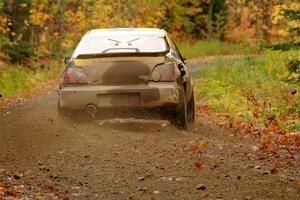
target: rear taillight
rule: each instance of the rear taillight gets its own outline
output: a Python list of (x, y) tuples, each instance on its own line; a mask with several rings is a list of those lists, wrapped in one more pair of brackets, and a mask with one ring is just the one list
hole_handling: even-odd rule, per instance
[(169, 62), (171, 63), (166, 63), (158, 65), (154, 68), (152, 72), (150, 77), (150, 81), (154, 81), (156, 82), (160, 81), (164, 82), (175, 81), (177, 76), (177, 72), (174, 63)]
[(86, 84), (88, 83), (87, 78), (87, 76), (85, 72), (82, 68), (76, 67), (71, 67), (67, 68), (64, 74), (64, 79), (63, 77), (64, 83), (65, 84)]

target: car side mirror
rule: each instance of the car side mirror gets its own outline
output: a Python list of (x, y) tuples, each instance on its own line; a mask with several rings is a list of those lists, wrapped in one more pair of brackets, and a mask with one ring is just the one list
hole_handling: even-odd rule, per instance
[(170, 52), (169, 53), (165, 55), (165, 62), (173, 62), (173, 58)]
[(64, 60), (64, 64), (67, 64), (69, 61), (70, 63), (71, 57), (65, 57)]
[(185, 72), (184, 66), (181, 62), (179, 65), (178, 63), (178, 67), (180, 72), (182, 76), (186, 75), (186, 70)]

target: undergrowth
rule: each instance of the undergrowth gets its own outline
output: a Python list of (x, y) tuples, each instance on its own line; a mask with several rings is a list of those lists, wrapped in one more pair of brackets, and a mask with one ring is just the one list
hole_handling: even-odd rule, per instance
[(48, 80), (57, 77), (59, 73), (60, 69), (56, 63), (52, 63), (50, 67), (42, 68), (30, 69), (23, 66), (17, 65), (3, 64), (0, 69), (0, 93), (3, 97), (7, 97), (17, 95), (28, 90), (33, 86), (40, 83), (40, 82)]
[[(248, 56), (229, 62), (220, 57), (216, 67), (203, 69), (200, 74), (198, 79), (195, 80), (196, 89), (199, 97), (203, 99), (201, 103), (217, 111), (221, 111), (226, 113), (235, 120), (249, 123), (258, 127), (263, 126), (267, 123), (269, 119), (276, 119), (281, 127), (286, 130), (293, 131), (300, 131), (300, 88), (299, 84), (293, 84), (285, 80), (288, 75), (288, 71), (285, 65), (289, 58), (299, 55), (298, 51), (281, 52), (265, 51), (263, 56)], [(296, 90), (297, 94), (293, 94)]]
[(255, 54), (260, 52), (259, 50), (255, 48), (251, 48), (247, 45), (243, 45), (233, 44), (228, 43), (217, 40), (197, 40), (199, 41), (191, 42), (184, 42), (178, 43), (178, 47), (183, 56), (189, 58), (217, 55), (236, 55), (251, 54)]

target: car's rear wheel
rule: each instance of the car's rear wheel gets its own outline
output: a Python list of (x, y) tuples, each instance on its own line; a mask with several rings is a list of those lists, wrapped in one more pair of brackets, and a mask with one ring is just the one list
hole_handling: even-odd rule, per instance
[(187, 114), (188, 112), (188, 120), (192, 122), (196, 121), (195, 120), (195, 102), (194, 95), (194, 91), (192, 91), (191, 99), (190, 100), (188, 104), (188, 108), (186, 109), (188, 109)]
[(178, 120), (177, 120), (179, 123), (180, 129), (181, 127), (184, 131), (185, 130), (187, 129), (188, 117), (187, 110), (187, 106), (185, 98), (185, 92), (183, 89), (182, 95), (180, 97), (180, 108), (177, 118), (178, 116)]

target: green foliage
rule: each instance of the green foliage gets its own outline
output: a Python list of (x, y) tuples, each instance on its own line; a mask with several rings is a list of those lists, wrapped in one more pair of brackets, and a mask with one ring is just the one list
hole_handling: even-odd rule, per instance
[(292, 132), (293, 131), (300, 131), (300, 123), (298, 122), (299, 123), (295, 123), (291, 125)]
[(290, 73), (288, 80), (294, 82), (299, 82), (300, 80), (300, 60), (294, 59), (296, 60), (292, 60), (287, 63), (287, 67)]
[(34, 85), (40, 83), (38, 82), (43, 81), (52, 78), (57, 77), (61, 69), (59, 64), (57, 63), (53, 63), (52, 67), (51, 65), (51, 70), (45, 70), (39, 69), (34, 72), (19, 65), (15, 66), (11, 65), (6, 65), (4, 70), (0, 70), (0, 93), (3, 97), (12, 96), (29, 89)]
[[(283, 15), (284, 16), (290, 21), (295, 21), (300, 20), (300, 7), (299, 9), (293, 10), (284, 10)], [(300, 27), (299, 25), (297, 26), (289, 27), (288, 31), (291, 33), (294, 33), (295, 35), (294, 39), (293, 44), (298, 47), (300, 46)]]
[(1, 35), (0, 40), (0, 49), (4, 53), (8, 55), (13, 63), (19, 62), (26, 58), (33, 56), (34, 48), (33, 44), (30, 40), (30, 32), (27, 25), (23, 22), (28, 22), (30, 15), (30, 10), (31, 0), (11, 0), (13, 1), (4, 0), (0, 7), (0, 18), (7, 19), (3, 21), (7, 23), (0, 25), (6, 29), (4, 34)]
[(297, 110), (300, 103), (300, 95), (293, 96), (289, 92), (291, 88), (296, 88), (299, 92), (300, 86), (287, 83), (283, 79), (288, 72), (284, 65), (289, 56), (297, 54), (297, 52), (267, 52), (263, 56), (255, 57), (246, 57), (238, 59), (234, 61), (228, 61), (220, 58), (217, 67), (213, 68), (207, 68), (201, 71), (200, 78), (196, 80), (196, 86), (199, 96), (207, 101), (205, 104), (214, 109), (224, 111), (237, 120), (249, 122), (257, 126), (261, 126), (266, 122), (268, 117), (273, 116), (279, 120), (285, 117), (288, 119), (283, 122), (288, 129), (292, 129), (292, 121), (297, 115)]
[(299, 45), (297, 44), (292, 43), (294, 42), (286, 42), (284, 43), (275, 44), (269, 45), (265, 45), (265, 49), (266, 48), (274, 50), (288, 51), (294, 49), (298, 49), (299, 47)]
[(288, 63), (288, 67), (289, 71), (296, 72), (297, 73), (298, 72), (299, 74), (300, 70), (300, 61), (298, 60), (293, 60)]
[(283, 14), (284, 16), (290, 20), (299, 20), (300, 18), (300, 9), (294, 10), (290, 10), (286, 9)]
[[(298, 24), (297, 26), (289, 27), (288, 31), (295, 35), (291, 35), (292, 40), (288, 42), (274, 45), (271, 45), (268, 47), (274, 50), (280, 50), (285, 51), (289, 50), (294, 49), (298, 50), (300, 46), (300, 28)], [(299, 82), (300, 80), (300, 59), (299, 55), (296, 55), (293, 59), (289, 61), (286, 65), (290, 73), (288, 77), (288, 80), (294, 82)], [(300, 20), (300, 10), (299, 8), (297, 9), (288, 9), (284, 10), (282, 15), (287, 19), (290, 21), (296, 22)]]
[(4, 41), (2, 48), (3, 48), (3, 52), (10, 56), (12, 62), (14, 63), (23, 61), (25, 58), (29, 58), (33, 56), (34, 54), (34, 47), (32, 43), (25, 41), (14, 42), (6, 41), (5, 43)]
[(248, 47), (243, 48), (239, 45), (226, 43), (218, 40), (199, 40), (193, 43), (189, 42), (184, 42), (178, 43), (178, 47), (184, 57), (191, 58), (204, 56), (217, 55), (239, 55), (247, 53), (256, 53), (256, 49), (251, 49)]
[(19, 67), (15, 67), (15, 68), (8, 69), (0, 74), (0, 92), (2, 96), (10, 96), (15, 94), (15, 93), (23, 91), (27, 89), (33, 83), (32, 75), (29, 73), (23, 70)]
[[(300, 81), (300, 57), (299, 57), (292, 60), (287, 63), (287, 67), (290, 73), (290, 75), (289, 80), (290, 80), (298, 82)], [(283, 15), (288, 19), (292, 21), (295, 21), (300, 20), (300, 7), (299, 9), (293, 10), (285, 10)], [(289, 32), (293, 33), (296, 35), (293, 42), (293, 45), (298, 47), (299, 49), (300, 45), (300, 26), (298, 25), (298, 26), (289, 28)]]

